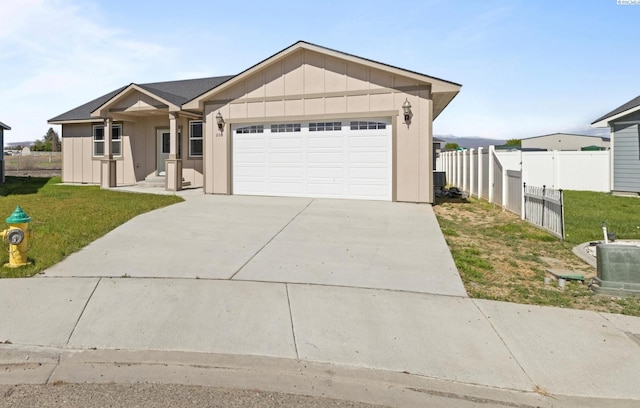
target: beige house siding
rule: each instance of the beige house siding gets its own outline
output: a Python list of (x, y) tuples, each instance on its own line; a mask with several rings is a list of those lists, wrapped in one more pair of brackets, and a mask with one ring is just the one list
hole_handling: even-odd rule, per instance
[[(302, 49), (279, 60), (232, 86), (212, 95), (205, 101), (204, 114), (206, 122), (205, 131), (205, 167), (206, 175), (204, 189), (206, 193), (231, 194), (231, 125), (243, 123), (264, 123), (297, 120), (301, 121), (322, 119), (383, 118), (392, 122), (393, 170), (393, 200), (415, 202), (433, 202), (431, 173), (432, 163), (432, 126), (433, 108), (430, 84), (306, 49)], [(413, 115), (410, 125), (406, 125), (402, 116), (402, 104), (408, 99), (411, 104)], [(226, 124), (223, 132), (218, 131), (215, 116), (219, 111), (225, 119)]]
[[(157, 169), (157, 129), (169, 129), (168, 113), (138, 117), (134, 120), (114, 121), (115, 124), (122, 124), (122, 157), (113, 157), (116, 161), (116, 185), (132, 185), (150, 176), (154, 175)], [(62, 181), (69, 183), (100, 184), (100, 157), (93, 157), (93, 125), (100, 125), (101, 120), (94, 123), (70, 124), (63, 124), (62, 137), (63, 166)], [(203, 186), (203, 158), (193, 158), (189, 156), (189, 140), (188, 133), (189, 119), (181, 118), (179, 124), (182, 141), (183, 173), (184, 180), (190, 182), (192, 186)]]

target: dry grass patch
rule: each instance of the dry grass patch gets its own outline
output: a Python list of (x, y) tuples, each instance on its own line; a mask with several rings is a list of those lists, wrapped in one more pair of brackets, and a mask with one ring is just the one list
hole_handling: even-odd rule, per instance
[[(566, 243), (523, 221), (516, 215), (484, 201), (471, 199), (440, 201), (433, 207), (467, 291), (471, 297), (519, 303), (565, 307), (627, 314), (640, 316), (640, 298), (623, 299), (594, 295), (587, 285), (596, 274), (596, 270), (585, 263), (572, 253), (573, 244)], [(585, 277), (585, 283), (568, 281), (565, 289), (559, 288), (554, 280), (551, 284), (544, 284), (547, 268), (570, 270)]]

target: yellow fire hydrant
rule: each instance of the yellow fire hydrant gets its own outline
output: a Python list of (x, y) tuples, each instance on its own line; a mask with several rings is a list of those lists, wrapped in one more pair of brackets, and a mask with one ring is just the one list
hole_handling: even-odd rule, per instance
[(28, 239), (33, 237), (32, 231), (29, 228), (29, 223), (32, 219), (23, 210), (19, 205), (15, 210), (6, 220), (10, 227), (0, 233), (1, 238), (7, 240), (9, 244), (9, 263), (5, 264), (5, 267), (15, 268), (31, 264), (27, 260), (26, 253), (28, 249)]

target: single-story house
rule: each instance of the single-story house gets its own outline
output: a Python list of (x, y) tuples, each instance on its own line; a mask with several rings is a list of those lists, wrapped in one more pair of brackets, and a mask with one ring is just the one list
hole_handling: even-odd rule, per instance
[[(0, 183), (5, 183), (5, 171), (4, 150), (3, 153), (0, 157)], [(11, 128), (7, 125), (1, 122), (0, 123), (0, 146), (4, 146), (4, 131), (7, 130), (11, 130)]]
[(433, 202), (432, 123), (459, 92), (459, 84), (305, 42), (300, 41), (236, 75), (189, 80), (127, 85), (51, 119), (49, 123), (62, 125), (63, 182), (99, 184), (105, 188), (135, 184), (151, 177), (164, 177), (166, 190), (180, 190), (184, 182), (203, 187), (204, 193), (370, 199), (411, 202)]
[(586, 135), (562, 133), (554, 133), (545, 135), (529, 137), (521, 139), (521, 147), (523, 150), (536, 149), (566, 151), (579, 151), (583, 148), (589, 146), (597, 146), (603, 149), (608, 149), (610, 146), (610, 138), (604, 137)]
[(640, 95), (599, 118), (592, 123), (592, 127), (606, 127), (610, 128), (612, 157), (611, 164), (611, 179), (612, 190), (615, 192), (640, 194)]

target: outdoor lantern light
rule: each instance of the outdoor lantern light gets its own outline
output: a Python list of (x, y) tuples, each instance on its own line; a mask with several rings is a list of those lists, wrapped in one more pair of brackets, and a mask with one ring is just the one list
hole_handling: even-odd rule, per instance
[(411, 109), (411, 105), (407, 98), (402, 106), (404, 114), (404, 119), (405, 123), (409, 123), (411, 119), (412, 112)]
[(219, 130), (222, 131), (225, 123), (223, 117), (219, 111), (216, 115), (216, 119), (218, 127)]

